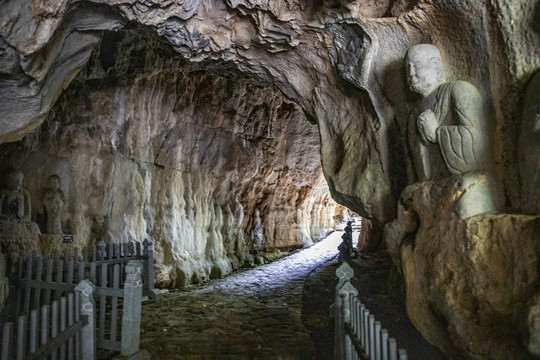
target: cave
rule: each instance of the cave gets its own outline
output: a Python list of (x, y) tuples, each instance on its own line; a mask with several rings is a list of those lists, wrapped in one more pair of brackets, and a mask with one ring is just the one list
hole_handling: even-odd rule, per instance
[(0, 309), (13, 289), (9, 276), (23, 254), (144, 240), (153, 244), (155, 283), (159, 289), (177, 289), (225, 277), (240, 269), (268, 263), (326, 238), (338, 223), (355, 215), (363, 220), (357, 251), (383, 253), (390, 259), (395, 283), (400, 284), (408, 318), (421, 335), (450, 358), (479, 359), (537, 358), (540, 354), (540, 302), (538, 260), (540, 233), (540, 3), (532, 1), (326, 0), (306, 1), (294, 0), (34, 1), (0, 1)]

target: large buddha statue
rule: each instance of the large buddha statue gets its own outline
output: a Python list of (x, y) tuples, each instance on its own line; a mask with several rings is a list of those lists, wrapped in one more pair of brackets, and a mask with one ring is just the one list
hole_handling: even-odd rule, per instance
[(465, 81), (446, 82), (441, 56), (437, 47), (427, 44), (421, 44), (412, 47), (408, 52), (406, 58), (407, 77), (411, 90), (421, 95), (421, 100), (416, 109), (412, 112), (409, 124), (409, 143), (418, 180), (436, 179), (458, 174), (462, 174), (473, 171), (489, 169), (491, 156), (489, 149), (489, 133), (482, 98), (476, 87)]
[(421, 98), (409, 117), (408, 133), (409, 145), (418, 181), (436, 180), (439, 187), (443, 187), (455, 194), (452, 196), (454, 212), (462, 219), (485, 213), (499, 211), (504, 201), (503, 191), (499, 181), (491, 171), (492, 165), (492, 157), (489, 126), (482, 97), (476, 87), (465, 81), (446, 81), (441, 55), (437, 47), (429, 44), (420, 44), (410, 48), (406, 56), (406, 67), (408, 80), (411, 90), (419, 94)]

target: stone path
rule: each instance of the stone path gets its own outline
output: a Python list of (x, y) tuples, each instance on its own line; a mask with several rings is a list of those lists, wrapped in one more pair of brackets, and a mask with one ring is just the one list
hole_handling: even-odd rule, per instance
[[(299, 251), (290, 256), (266, 265), (236, 273), (224, 279), (213, 280), (204, 285), (185, 290), (179, 290), (164, 294), (164, 300), (159, 303), (144, 303), (141, 329), (141, 348), (146, 349), (158, 360), (209, 359), (303, 360), (331, 360), (333, 356), (333, 320), (329, 316), (329, 307), (333, 301), (336, 282), (335, 271), (338, 267), (337, 250), (343, 232), (337, 232), (310, 248)], [(398, 341), (399, 346), (408, 350), (409, 359), (422, 360), (446, 360), (445, 356), (425, 341), (411, 323), (405, 312), (403, 283), (392, 264), (390, 257), (384, 252), (362, 254), (353, 261), (355, 272), (353, 283), (360, 293), (360, 298)]]
[[(226, 278), (212, 281), (205, 285), (192, 289), (167, 293), (162, 302), (143, 304), (143, 315), (141, 328), (141, 348), (148, 350), (154, 358), (162, 360), (173, 359), (318, 359), (316, 347), (308, 332), (302, 323), (302, 291), (305, 282), (311, 273), (333, 260), (337, 255), (337, 247), (341, 241), (342, 232), (337, 232), (310, 248), (299, 251), (290, 256), (263, 266), (234, 274)], [(331, 300), (333, 289), (329, 288), (320, 296)], [(328, 307), (324, 307), (324, 317), (327, 317)]]

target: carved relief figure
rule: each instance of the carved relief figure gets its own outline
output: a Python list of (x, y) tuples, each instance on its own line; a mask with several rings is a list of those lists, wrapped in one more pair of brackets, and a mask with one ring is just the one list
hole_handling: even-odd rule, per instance
[(406, 62), (408, 80), (411, 90), (421, 95), (422, 99), (417, 109), (413, 111), (409, 126), (409, 141), (417, 176), (421, 180), (441, 178), (449, 175), (462, 174), (476, 170), (484, 170), (489, 168), (490, 158), (487, 123), (481, 95), (473, 85), (464, 81), (446, 82), (441, 56), (437, 47), (427, 44), (421, 44), (412, 47), (407, 53)]
[(28, 192), (22, 188), (24, 176), (21, 170), (9, 169), (6, 173), (4, 186), (0, 191), (0, 217), (2, 220), (15, 221), (29, 221), (31, 214), (31, 200)]
[(522, 124), (519, 144), (520, 148), (519, 153), (519, 170), (522, 187), (523, 210), (529, 214), (540, 214), (540, 113), (540, 71), (537, 71), (528, 84), (524, 101)]
[(50, 175), (47, 180), (47, 188), (44, 193), (43, 198), (43, 202), (47, 217), (46, 230), (48, 234), (62, 234), (61, 222), (62, 212), (64, 204), (64, 195), (60, 187), (60, 178), (56, 175)]
[(255, 209), (253, 222), (253, 226), (251, 232), (252, 237), (253, 241), (253, 248), (256, 250), (261, 250), (263, 249), (265, 240), (264, 239), (264, 232), (262, 220), (260, 216), (260, 212), (259, 209)]

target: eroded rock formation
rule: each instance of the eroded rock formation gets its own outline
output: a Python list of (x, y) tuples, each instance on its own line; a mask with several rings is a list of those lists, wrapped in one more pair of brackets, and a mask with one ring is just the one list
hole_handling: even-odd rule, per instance
[(62, 95), (42, 127), (23, 141), (4, 145), (2, 149), (2, 163), (23, 169), (29, 175), (25, 184), (36, 201), (34, 219), (50, 212), (47, 198), (42, 196), (50, 174), (58, 174), (62, 181), (59, 185), (67, 204), (61, 221), (68, 232), (75, 234), (75, 244), (81, 246), (94, 243), (103, 238), (116, 242), (150, 237), (155, 240), (159, 272), (158, 279), (161, 286), (180, 286), (212, 277), (219, 277), (242, 265), (262, 262), (265, 255), (311, 244), (333, 228), (334, 218), (342, 208), (331, 199), (321, 171), (316, 127), (307, 121), (298, 106), (284, 98), (275, 88), (256, 86), (245, 81), (220, 78), (196, 66), (191, 66), (158, 41), (155, 35), (138, 28), (107, 36), (88, 64)]
[[(210, 235), (208, 245), (195, 251), (220, 260), (228, 245), (219, 246), (219, 234), (230, 233), (233, 239), (241, 222), (257, 248), (265, 241), (279, 249), (279, 240), (291, 233), (279, 211), (270, 216), (263, 205), (271, 203), (278, 209), (280, 198), (303, 197), (306, 193), (293, 186), (289, 195), (268, 196), (259, 204), (251, 198), (274, 191), (271, 185), (296, 176), (276, 161), (280, 174), (256, 166), (255, 157), (244, 157), (245, 141), (268, 146), (263, 137), (275, 127), (265, 121), (245, 122), (245, 118), (267, 119), (266, 113), (285, 112), (282, 118), (295, 122), (303, 119), (293, 102), (319, 127), (321, 165), (333, 198), (382, 227), (396, 217), (405, 222), (389, 232), (404, 235), (389, 246), (408, 283), (409, 312), (422, 333), (431, 341), (449, 352), (472, 358), (503, 358), (511, 353), (539, 353), (537, 321), (538, 273), (529, 270), (538, 262), (538, 252), (537, 206), (524, 194), (535, 174), (521, 182), (519, 160), (535, 141), (519, 142), (524, 115), (522, 111), (525, 85), (540, 66), (539, 5), (533, 1), (362, 1), (274, 1), (256, 0), (113, 1), (57, 2), (6, 1), (0, 7), (1, 75), (0, 142), (19, 140), (48, 119), (42, 129), (1, 154), (4, 159), (17, 156), (38, 162), (29, 155), (59, 152), (57, 174), (69, 172), (67, 164), (76, 163), (88, 176), (62, 185), (70, 204), (80, 194), (87, 194), (70, 224), (87, 234), (105, 229), (122, 238), (138, 227), (140, 233), (159, 231), (159, 236), (181, 236), (184, 229), (200, 229), (187, 221), (177, 228), (169, 218), (182, 218), (184, 209), (193, 209), (193, 217)], [(489, 181), (502, 185), (504, 201), (489, 211), (499, 210), (500, 214), (456, 213), (454, 195), (463, 196), (476, 183), (448, 177), (407, 187), (421, 179), (414, 172), (407, 135), (410, 114), (419, 99), (408, 89), (404, 58), (409, 47), (425, 42), (440, 48), (448, 81), (464, 80), (478, 90), (487, 119), (486, 148), (493, 158)], [(155, 33), (171, 48), (157, 57), (138, 56), (134, 63), (117, 66), (126, 50), (121, 48), (118, 60), (108, 56), (117, 49), (114, 31), (122, 28)], [(258, 170), (249, 192), (243, 190), (240, 177), (214, 179), (213, 168), (234, 169), (235, 156)], [(495, 305), (477, 290), (495, 276), (494, 288), (504, 292), (503, 283), (515, 289), (516, 304), (504, 297)], [(222, 118), (190, 104), (194, 97), (214, 92), (230, 100), (218, 103)], [(497, 263), (509, 245), (516, 259), (528, 259), (527, 266), (505, 261), (494, 275), (483, 264)], [(231, 120), (230, 133), (242, 140), (231, 144), (216, 132), (213, 142), (204, 139)], [(488, 338), (469, 334), (497, 332), (504, 325), (521, 336)], [(205, 155), (201, 148), (228, 152), (222, 163)], [(474, 247), (462, 247), (474, 241), (484, 249), (501, 249), (475, 255)], [(198, 122), (179, 123), (175, 114), (185, 112)], [(163, 271), (180, 280), (190, 272), (180, 269)], [(92, 225), (85, 220), (88, 213), (117, 215), (109, 218), (96, 217)], [(231, 90), (224, 90), (231, 81), (208, 75), (208, 69), (235, 82)], [(174, 141), (199, 128), (205, 135)], [(180, 245), (163, 255), (189, 253)], [(75, 83), (73, 78), (89, 62), (101, 62), (100, 66), (88, 65)], [(276, 142), (275, 149), (305, 143)], [(170, 193), (187, 194), (180, 205)], [(238, 201), (227, 198), (228, 208), (221, 200), (230, 194), (238, 194)], [(160, 122), (149, 121), (158, 106)], [(143, 77), (132, 74), (141, 66), (147, 70)], [(124, 69), (111, 79), (109, 68)], [(238, 98), (250, 99), (252, 105), (243, 107)], [(199, 66), (179, 65), (179, 57)], [(201, 185), (211, 178), (212, 193)], [(523, 247), (517, 246), (518, 236), (526, 237)], [(253, 88), (248, 82), (275, 86)], [(194, 69), (204, 69), (204, 73), (192, 77)], [(297, 218), (306, 218), (306, 212), (298, 210)], [(119, 208), (134, 209), (120, 216)], [(164, 219), (163, 225), (145, 219)], [(205, 97), (200, 103), (210, 102), (215, 98)], [(100, 45), (100, 59), (93, 50)], [(517, 271), (523, 276), (506, 278)], [(312, 179), (293, 184), (312, 184)], [(253, 124), (268, 124), (252, 130)], [(431, 261), (440, 253), (441, 261)], [(150, 44), (142, 40), (141, 49)], [(63, 90), (62, 100), (54, 105)]]

